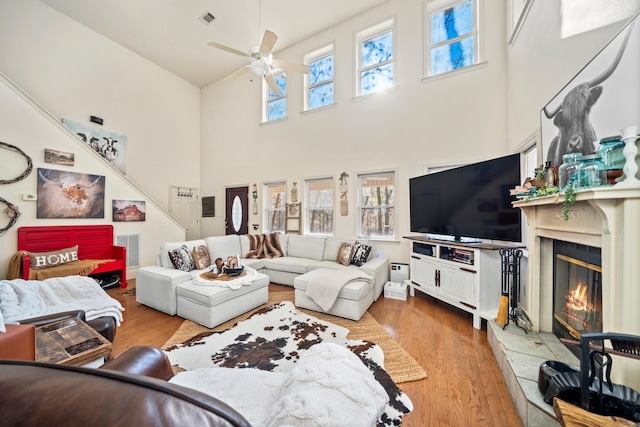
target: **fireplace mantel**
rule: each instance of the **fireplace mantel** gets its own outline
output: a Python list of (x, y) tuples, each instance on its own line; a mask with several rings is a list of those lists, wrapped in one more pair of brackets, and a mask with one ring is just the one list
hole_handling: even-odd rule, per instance
[[(553, 266), (552, 239), (578, 243), (601, 248), (602, 256), (603, 308), (603, 331), (640, 335), (640, 188), (627, 188), (615, 186), (576, 191), (576, 202), (569, 207), (569, 221), (563, 219), (563, 196), (548, 196), (515, 202), (514, 206), (522, 209), (528, 220), (528, 279), (529, 287), (526, 295), (521, 295), (521, 305), (529, 316), (535, 331), (550, 332), (552, 328), (553, 298), (552, 294)], [(640, 390), (640, 366), (620, 359), (614, 363), (620, 382)], [(636, 378), (632, 381), (629, 369), (633, 371)]]

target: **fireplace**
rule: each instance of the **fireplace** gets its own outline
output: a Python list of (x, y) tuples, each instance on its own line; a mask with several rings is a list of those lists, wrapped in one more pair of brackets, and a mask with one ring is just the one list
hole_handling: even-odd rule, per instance
[[(602, 332), (602, 282), (601, 249), (596, 247), (558, 240), (553, 240), (553, 310), (552, 331), (557, 337), (579, 340), (582, 333)], [(574, 346), (568, 347), (579, 357), (579, 349)]]
[[(553, 285), (556, 266), (554, 255), (554, 241), (570, 242), (587, 256), (586, 260), (579, 254), (564, 254), (570, 258), (581, 260), (585, 265), (600, 266), (600, 272), (591, 268), (580, 274), (587, 276), (585, 285), (596, 286), (596, 290), (590, 290), (591, 305), (600, 312), (600, 321), (593, 315), (595, 325), (589, 325), (603, 332), (616, 332), (640, 335), (640, 262), (638, 256), (640, 248), (640, 189), (615, 186), (576, 191), (576, 202), (569, 207), (568, 220), (564, 218), (562, 198), (557, 199), (552, 196), (535, 198), (525, 201), (516, 202), (516, 206), (522, 209), (527, 217), (529, 236), (526, 262), (527, 280), (520, 303), (529, 317), (535, 332), (554, 332), (553, 324), (556, 300)], [(617, 383), (640, 389), (640, 365), (637, 361), (617, 360), (613, 365), (611, 379)], [(594, 261), (590, 257), (598, 252), (602, 261)], [(562, 300), (566, 295), (568, 288), (563, 291)], [(565, 265), (564, 269), (578, 269)]]

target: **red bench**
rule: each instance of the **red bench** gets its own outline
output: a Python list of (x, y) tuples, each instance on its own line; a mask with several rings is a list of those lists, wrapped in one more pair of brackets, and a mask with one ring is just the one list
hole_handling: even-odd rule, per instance
[[(73, 225), (69, 226), (35, 226), (19, 227), (18, 232), (18, 251), (42, 252), (58, 250), (78, 245), (78, 256), (79, 260), (92, 259), (112, 259), (113, 261), (101, 264), (89, 274), (95, 274), (116, 271), (120, 275), (122, 288), (127, 287), (126, 274), (126, 248), (122, 246), (114, 246), (113, 241), (114, 237), (112, 225)], [(30, 270), (30, 257), (25, 254), (22, 258), (22, 278), (28, 278)]]

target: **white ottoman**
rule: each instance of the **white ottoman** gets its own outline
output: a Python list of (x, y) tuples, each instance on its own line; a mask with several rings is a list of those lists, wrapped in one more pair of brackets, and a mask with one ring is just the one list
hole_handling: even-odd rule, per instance
[(189, 281), (178, 285), (176, 289), (177, 297), (177, 315), (200, 324), (208, 328), (212, 328), (263, 304), (268, 302), (268, 293), (269, 277), (257, 272), (256, 277), (249, 285), (243, 285), (240, 289), (234, 290), (224, 287), (212, 285), (199, 285)]
[(322, 274), (323, 267), (298, 276), (294, 279), (295, 297), (295, 306), (329, 314), (336, 316), (342, 317), (357, 321), (361, 318), (374, 301), (373, 292), (373, 285), (372, 281), (359, 280), (348, 283), (341, 290), (333, 306), (327, 311), (323, 310), (316, 302), (306, 295), (306, 288), (310, 279)]

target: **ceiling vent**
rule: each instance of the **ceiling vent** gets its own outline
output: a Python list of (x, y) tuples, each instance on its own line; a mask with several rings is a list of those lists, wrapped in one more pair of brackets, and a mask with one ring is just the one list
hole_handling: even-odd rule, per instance
[(216, 18), (208, 11), (204, 13), (199, 19), (204, 25), (208, 25)]

